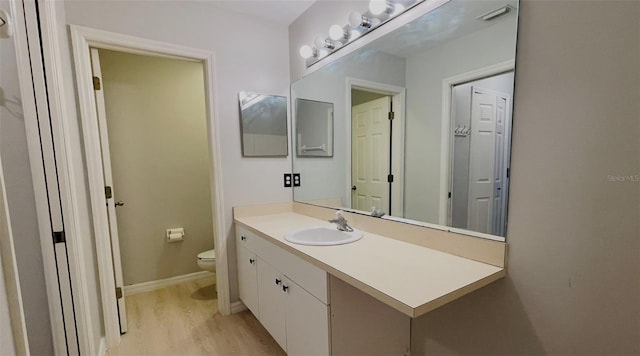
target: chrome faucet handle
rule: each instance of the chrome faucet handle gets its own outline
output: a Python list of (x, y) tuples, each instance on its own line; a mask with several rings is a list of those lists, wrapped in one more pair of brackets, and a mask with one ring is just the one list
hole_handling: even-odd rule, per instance
[(373, 217), (377, 217), (379, 218), (385, 215), (386, 214), (382, 211), (378, 209), (374, 206), (372, 207), (371, 216)]
[(334, 223), (337, 225), (337, 229), (341, 231), (351, 232), (354, 230), (348, 224), (346, 218), (342, 215), (343, 211), (342, 210), (338, 210), (335, 214), (335, 218), (329, 220), (329, 222)]

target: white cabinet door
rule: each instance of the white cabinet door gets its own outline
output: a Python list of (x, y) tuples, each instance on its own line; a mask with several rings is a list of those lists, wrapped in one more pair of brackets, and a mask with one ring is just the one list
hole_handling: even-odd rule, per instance
[(237, 257), (239, 297), (243, 302), (253, 313), (257, 317), (259, 317), (258, 298), (257, 273), (257, 258), (255, 253), (251, 252), (243, 246), (237, 245)]
[(283, 281), (283, 289), (287, 292), (286, 305), (286, 310), (287, 354), (291, 356), (304, 355), (329, 355), (329, 317), (328, 306), (307, 292), (295, 283), (286, 278)]
[(286, 339), (285, 308), (287, 296), (283, 289), (283, 277), (281, 273), (259, 257), (258, 268), (258, 295), (260, 315), (259, 319), (262, 324), (269, 332), (283, 349), (287, 348)]

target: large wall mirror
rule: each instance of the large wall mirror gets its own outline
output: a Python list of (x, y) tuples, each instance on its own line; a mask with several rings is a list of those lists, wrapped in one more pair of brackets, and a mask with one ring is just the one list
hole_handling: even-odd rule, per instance
[(518, 0), (492, 1), (452, 0), (293, 83), (291, 89), (293, 110), (295, 114), (296, 97), (334, 104), (334, 137), (333, 158), (320, 160), (301, 156), (293, 157), (294, 172), (301, 172), (303, 185), (294, 189), (295, 201), (355, 211), (370, 214), (373, 207), (386, 213), (386, 218), (441, 228), (499, 240), (506, 235), (516, 39)]

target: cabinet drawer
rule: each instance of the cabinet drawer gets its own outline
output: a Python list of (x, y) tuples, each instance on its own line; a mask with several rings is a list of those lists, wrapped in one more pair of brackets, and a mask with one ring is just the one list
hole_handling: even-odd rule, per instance
[(329, 304), (328, 299), (328, 289), (327, 287), (328, 281), (326, 272), (297, 256), (269, 242), (263, 238), (255, 238), (255, 242), (257, 254), (263, 259), (314, 296), (325, 304)]
[(236, 246), (242, 246), (252, 252), (256, 252), (255, 242), (257, 238), (257, 236), (246, 228), (238, 224), (235, 224), (236, 240)]

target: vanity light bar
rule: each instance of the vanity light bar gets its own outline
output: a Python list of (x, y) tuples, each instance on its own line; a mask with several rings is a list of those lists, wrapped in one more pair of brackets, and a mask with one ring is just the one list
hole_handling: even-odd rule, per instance
[(307, 68), (328, 55), (354, 41), (363, 35), (371, 31), (404, 12), (413, 6), (425, 0), (370, 0), (369, 5), (369, 9), (366, 13), (362, 14), (356, 11), (352, 12), (348, 18), (348, 24), (344, 26), (334, 25), (329, 29), (329, 37), (318, 36), (315, 40), (313, 46), (305, 45), (300, 48), (300, 56), (306, 60)]

